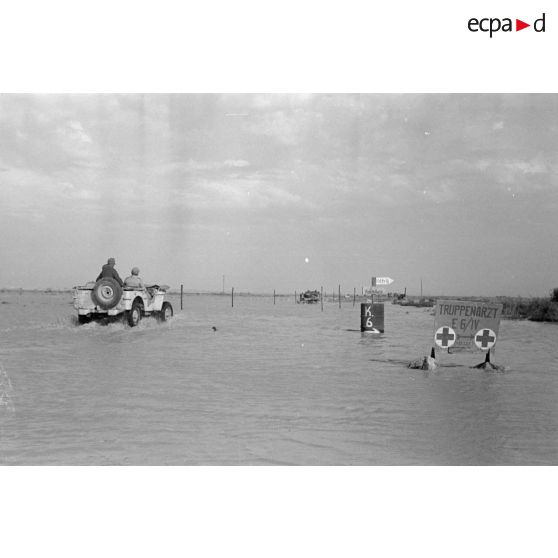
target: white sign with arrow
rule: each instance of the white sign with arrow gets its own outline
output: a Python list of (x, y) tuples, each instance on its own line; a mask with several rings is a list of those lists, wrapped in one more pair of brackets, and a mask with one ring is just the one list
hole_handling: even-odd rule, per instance
[(372, 286), (382, 286), (389, 285), (395, 281), (392, 278), (388, 277), (372, 277)]

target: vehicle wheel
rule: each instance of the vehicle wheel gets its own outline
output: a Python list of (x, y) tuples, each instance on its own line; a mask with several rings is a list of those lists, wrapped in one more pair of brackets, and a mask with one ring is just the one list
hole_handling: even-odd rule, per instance
[(122, 289), (115, 279), (111, 278), (103, 278), (95, 283), (91, 295), (93, 302), (101, 308), (105, 310), (111, 309), (117, 305), (122, 295)]
[(161, 321), (167, 321), (171, 319), (173, 315), (173, 310), (172, 306), (169, 302), (165, 301), (162, 306), (162, 308), (159, 315)]
[(91, 321), (91, 317), (88, 315), (78, 315), (78, 323), (81, 324), (85, 324), (90, 322)]
[(132, 305), (131, 309), (127, 314), (127, 320), (130, 327), (134, 327), (138, 325), (141, 319), (142, 313), (142, 305), (138, 301), (134, 301)]

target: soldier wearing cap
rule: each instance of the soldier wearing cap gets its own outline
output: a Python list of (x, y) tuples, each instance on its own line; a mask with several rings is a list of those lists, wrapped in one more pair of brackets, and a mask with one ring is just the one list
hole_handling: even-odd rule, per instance
[(106, 278), (109, 277), (114, 279), (118, 282), (120, 286), (123, 286), (123, 282), (120, 277), (118, 273), (114, 268), (116, 262), (114, 258), (110, 258), (107, 260), (107, 264), (103, 265), (100, 273), (96, 280), (97, 281), (102, 278)]

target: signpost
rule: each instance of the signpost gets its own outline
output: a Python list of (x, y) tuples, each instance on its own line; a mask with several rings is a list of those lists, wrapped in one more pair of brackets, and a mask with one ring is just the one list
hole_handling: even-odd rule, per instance
[(361, 303), (361, 332), (382, 333), (384, 332), (384, 303)]
[(473, 349), (477, 348), (486, 351), (490, 350), (496, 343), (502, 311), (502, 304), (459, 300), (437, 300), (435, 308), (434, 340), (437, 346), (442, 348), (467, 349)]
[(371, 280), (371, 285), (372, 287), (379, 286), (385, 286), (389, 285), (395, 281), (391, 278), (389, 277), (372, 277)]

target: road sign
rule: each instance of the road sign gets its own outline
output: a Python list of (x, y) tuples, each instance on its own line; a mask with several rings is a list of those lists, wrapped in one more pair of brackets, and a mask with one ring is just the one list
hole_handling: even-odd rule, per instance
[(384, 303), (361, 303), (361, 332), (384, 333)]
[(438, 329), (435, 333), (434, 337), (435, 343), (439, 346), (443, 348), (447, 348), (452, 347), (455, 343), (457, 337), (454, 330), (450, 327), (444, 326)]
[(488, 329), (481, 329), (475, 334), (474, 339), (475, 344), (479, 349), (484, 350), (488, 350), (492, 348), (496, 342), (497, 337), (493, 330), (486, 328)]
[(392, 278), (388, 277), (372, 277), (372, 286), (384, 286), (389, 285), (395, 281)]
[[(457, 349), (473, 349), (478, 348), (486, 351), (496, 343), (502, 311), (502, 304), (497, 303), (481, 302), (462, 300), (449, 300), (437, 299), (435, 309), (434, 331), (436, 336), (441, 328), (448, 327), (452, 329), (456, 337), (452, 348)], [(477, 342), (477, 337), (483, 338)], [(485, 330), (489, 333), (484, 334)]]

